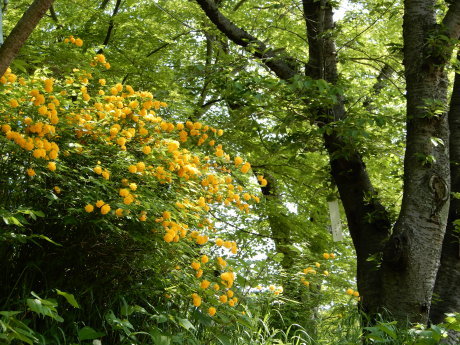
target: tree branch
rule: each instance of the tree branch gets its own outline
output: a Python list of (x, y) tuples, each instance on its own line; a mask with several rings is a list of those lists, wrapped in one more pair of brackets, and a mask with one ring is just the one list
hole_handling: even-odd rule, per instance
[(35, 0), (29, 7), (18, 22), (6, 39), (4, 43), (0, 48), (0, 75), (3, 75), (10, 64), (18, 53), (21, 47), (22, 47), (29, 36), (55, 0)]
[[(110, 40), (111, 36), (114, 26), (114, 18), (117, 14), (119, 10), (121, 4), (121, 0), (117, 0), (111, 18), (109, 22), (109, 26), (107, 31), (106, 36), (104, 40), (103, 45), (105, 47), (107, 46)], [(103, 52), (103, 48), (99, 49), (98, 54), (102, 54)]]
[(210, 20), (216, 25), (219, 30), (235, 43), (245, 48), (256, 57), (262, 59), (265, 65), (271, 69), (278, 77), (284, 80), (287, 80), (293, 77), (296, 73), (286, 62), (286, 61), (278, 56), (273, 49), (269, 48), (261, 41), (244, 30), (240, 28), (233, 23), (219, 11), (213, 0), (196, 0)]
[[(170, 42), (167, 42), (156, 48), (147, 54), (146, 57), (149, 57), (164, 48), (171, 44)], [(182, 36), (186, 35), (192, 32), (193, 31), (186, 31), (188, 32), (184, 32), (177, 35), (172, 38), (171, 41), (175, 41), (176, 40)]]

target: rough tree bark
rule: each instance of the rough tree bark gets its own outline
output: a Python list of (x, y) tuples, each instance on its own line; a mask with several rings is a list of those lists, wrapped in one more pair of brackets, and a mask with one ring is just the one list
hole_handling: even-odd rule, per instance
[[(405, 159), (404, 190), (402, 206), (398, 221), (389, 240), (390, 224), (386, 210), (377, 199), (361, 155), (353, 146), (349, 139), (341, 137), (339, 132), (324, 134), (324, 142), (330, 157), (331, 173), (338, 188), (346, 214), (351, 235), (357, 252), (358, 288), (363, 298), (361, 306), (368, 314), (388, 309), (397, 320), (426, 322), (436, 275), (447, 218), (450, 179), (448, 149), (443, 145), (433, 145), (433, 140), (442, 143), (448, 143), (448, 124), (445, 112), (447, 83), (444, 68), (452, 52), (454, 41), (439, 43), (440, 34), (451, 39), (457, 38), (460, 30), (460, 1), (452, 2), (441, 26), (435, 22), (435, 0), (406, 0), (404, 20), (404, 64), (406, 69), (407, 91), (407, 146)], [(309, 61), (305, 74), (315, 79), (323, 79), (332, 84), (336, 84), (338, 76), (334, 42), (330, 35), (323, 34), (333, 28), (332, 6), (328, 0), (304, 0), (303, 4), (309, 47)], [(220, 13), (212, 0), (196, 0), (211, 21), (233, 42), (243, 47), (250, 46), (253, 57), (259, 59), (281, 79), (289, 80), (296, 75), (284, 58), (255, 37), (238, 27)], [(342, 119), (346, 116), (343, 102), (340, 98), (332, 108), (318, 109), (314, 117), (320, 127)], [(380, 253), (384, 248), (384, 259), (380, 271), (367, 259), (372, 255)], [(343, 154), (343, 147), (347, 147), (347, 155)]]
[[(427, 323), (430, 305), (438, 267), (448, 214), (450, 182), (448, 143), (449, 135), (447, 116), (447, 80), (444, 68), (453, 51), (453, 40), (459, 36), (459, 3), (455, 2), (451, 6), (441, 25), (436, 23), (435, 0), (406, 0), (403, 26), (405, 75), (407, 92), (406, 149), (404, 164), (404, 187), (401, 211), (392, 235), (385, 248), (383, 264), (384, 306), (390, 310), (397, 319)], [(441, 43), (441, 36), (448, 36), (451, 42)]]
[(35, 0), (26, 11), (8, 36), (3, 44), (0, 48), (0, 75), (3, 75), (29, 36), (55, 0)]
[[(430, 311), (430, 318), (433, 323), (438, 323), (442, 322), (446, 313), (460, 312), (460, 247), (459, 234), (455, 229), (454, 221), (460, 219), (460, 198), (451, 196), (449, 214), (445, 237), (444, 238), (441, 257), (441, 264), (437, 275), (434, 293), (435, 300), (432, 304)], [(450, 133), (449, 147), (450, 153), (451, 185), (451, 191), (454, 193), (460, 193), (460, 74), (456, 73), (455, 78), (448, 116), (449, 121)], [(460, 343), (460, 338), (455, 338), (456, 343)]]

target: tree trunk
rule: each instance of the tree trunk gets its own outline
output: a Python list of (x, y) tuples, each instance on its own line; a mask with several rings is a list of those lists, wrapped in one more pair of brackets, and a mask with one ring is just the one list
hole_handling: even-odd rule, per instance
[[(347, 217), (349, 230), (355, 247), (357, 258), (357, 285), (362, 298), (360, 306), (364, 312), (373, 314), (379, 311), (381, 307), (381, 276), (374, 261), (368, 261), (369, 257), (376, 255), (382, 251), (384, 242), (389, 237), (390, 223), (387, 212), (377, 199), (375, 191), (368, 176), (365, 165), (361, 156), (356, 150), (350, 140), (342, 137), (336, 131), (329, 134), (325, 132), (323, 136), (330, 159), (331, 173), (337, 186)], [(328, 1), (303, 0), (303, 4), (309, 47), (309, 62), (306, 69), (307, 76), (317, 79), (323, 79), (335, 85), (338, 78), (335, 45), (330, 35), (325, 34), (328, 30), (332, 30), (334, 25), (332, 6)], [(320, 109), (319, 111), (325, 114), (320, 119), (319, 126), (343, 119), (346, 115), (343, 100), (339, 97), (338, 101), (332, 109)], [(347, 148), (346, 153), (343, 148)]]
[[(430, 312), (430, 318), (433, 323), (439, 323), (443, 321), (446, 313), (460, 312), (460, 248), (459, 235), (455, 228), (454, 221), (460, 218), (460, 198), (451, 195), (451, 200), (448, 220), (446, 232), (442, 247), (441, 264), (437, 275), (434, 293), (434, 300)], [(460, 74), (456, 73), (455, 78), (454, 85), (448, 117), (449, 117), (450, 137), (449, 143), (450, 155), (451, 183), (451, 191), (454, 193), (460, 193)], [(460, 343), (460, 339), (456, 338), (457, 343)]]
[(3, 75), (27, 39), (54, 1), (55, 0), (35, 0), (26, 11), (8, 36), (3, 44), (0, 48), (0, 76)]
[[(407, 96), (407, 121), (406, 150), (404, 164), (404, 190), (401, 211), (392, 235), (385, 249), (383, 265), (384, 289), (384, 304), (397, 320), (426, 323), (428, 316), (448, 216), (450, 180), (448, 145), (449, 135), (446, 108), (447, 82), (444, 67), (453, 49), (440, 45), (440, 34), (447, 34), (435, 21), (435, 0), (406, 0), (403, 29), (404, 43), (404, 60)], [(457, 37), (459, 33), (451, 32)]]

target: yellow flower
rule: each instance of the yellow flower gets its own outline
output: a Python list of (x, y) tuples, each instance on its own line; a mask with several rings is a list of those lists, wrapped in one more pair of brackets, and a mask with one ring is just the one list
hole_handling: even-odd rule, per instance
[(203, 280), (200, 284), (200, 288), (205, 289), (206, 289), (210, 286), (210, 282), (207, 280)]
[(145, 154), (150, 154), (151, 152), (151, 147), (149, 146), (145, 146), (142, 148), (142, 152)]
[(215, 244), (220, 247), (221, 246), (225, 243), (224, 242), (222, 239), (218, 238), (217, 240), (216, 238)]
[(126, 138), (122, 137), (121, 137), (117, 139), (117, 144), (120, 146), (124, 146), (126, 143)]
[(103, 206), (105, 204), (104, 201), (100, 200), (98, 200), (95, 205), (99, 208)]
[(213, 288), (216, 292), (217, 291), (221, 288), (220, 287), (216, 282), (213, 286)]
[(101, 209), (101, 214), (105, 215), (105, 214), (109, 213), (110, 209), (111, 209), (109, 205), (107, 204), (106, 204), (102, 206)]
[(200, 269), (200, 265), (201, 267), (200, 263), (196, 262), (192, 262), (191, 267), (195, 270), (196, 270)]
[(34, 170), (35, 169), (30, 168), (28, 169), (27, 170), (27, 175), (31, 177), (35, 176), (36, 174)]
[(193, 304), (195, 307), (199, 307), (201, 304), (201, 297), (199, 295), (195, 294), (193, 294)]
[(110, 175), (109, 171), (105, 170), (102, 172), (102, 174), (103, 178), (107, 180), (109, 180), (110, 176)]
[(334, 259), (336, 256), (334, 253), (330, 253), (330, 258)]
[(220, 302), (225, 304), (226, 303), (228, 299), (226, 295), (221, 295), (219, 298), (219, 300)]
[(325, 258), (326, 260), (330, 258), (330, 254), (328, 253), (323, 253), (324, 260)]
[(231, 299), (228, 301), (229, 306), (232, 307), (235, 305), (235, 301)]
[(115, 212), (116, 216), (119, 217), (123, 216), (123, 209), (121, 208), (117, 208)]
[(90, 204), (87, 204), (84, 209), (85, 209), (85, 211), (89, 213), (93, 212), (94, 208), (94, 206)]
[(167, 220), (171, 218), (171, 213), (168, 211), (164, 211), (162, 215), (163, 217), (163, 219)]
[(123, 200), (123, 202), (125, 205), (129, 205), (134, 201), (134, 197), (131, 195), (126, 196)]
[(326, 270), (322, 273), (326, 276), (329, 276), (329, 272)]
[(204, 255), (201, 257), (201, 261), (204, 265), (205, 264), (209, 261), (209, 258), (206, 256), (208, 255)]
[(320, 263), (316, 262), (315, 261), (315, 266), (318, 268), (321, 266)]
[(137, 190), (137, 184), (135, 183), (130, 183), (129, 185), (130, 189), (134, 191)]
[(53, 187), (55, 188), (53, 188), (56, 193), (59, 194), (61, 193), (61, 191), (60, 187), (56, 186)]
[(173, 241), (175, 236), (170, 233), (167, 233), (163, 238), (165, 242), (169, 243)]
[(206, 243), (207, 243), (208, 239), (208, 236), (206, 236), (198, 235), (196, 239), (196, 243), (200, 245), (202, 245)]
[(10, 106), (14, 108), (18, 107), (19, 105), (18, 101), (15, 99), (11, 99), (9, 102)]
[(241, 172), (244, 173), (250, 172), (249, 171), (251, 168), (251, 166), (249, 162), (246, 162), (241, 168)]
[(218, 257), (217, 259), (218, 263), (221, 267), (225, 267), (227, 264), (227, 263), (222, 257)]
[(215, 307), (211, 307), (208, 309), (208, 313), (210, 316), (214, 316), (216, 313), (216, 309)]
[(143, 172), (145, 169), (145, 163), (141, 162), (137, 162), (139, 163), (136, 163), (136, 167), (138, 172)]
[(75, 39), (75, 44), (77, 47), (81, 47), (83, 44), (83, 40), (79, 39), (81, 38), (76, 38), (78, 39)]
[(358, 291), (354, 291), (353, 294), (353, 296), (358, 297), (359, 297), (359, 292)]
[(203, 275), (203, 271), (204, 270), (200, 269), (196, 272), (196, 277), (199, 278)]
[(176, 141), (172, 141), (170, 142), (169, 142), (167, 146), (168, 146), (168, 152), (173, 152), (175, 151), (179, 148), (180, 144), (180, 143)]
[(47, 168), (51, 171), (55, 171), (56, 169), (56, 163), (54, 162), (49, 162), (47, 167), (49, 167)]
[(137, 169), (136, 165), (130, 165), (128, 168), (129, 172), (134, 173), (138, 172), (137, 171)]
[(274, 285), (270, 285), (269, 288), (270, 291), (274, 291), (275, 290), (275, 286)]
[(238, 156), (236, 158), (235, 156), (234, 162), (236, 166), (238, 166), (242, 164), (243, 162), (243, 158), (242, 158)]
[(234, 279), (234, 273), (232, 272), (225, 272), (220, 275), (220, 278), (227, 283), (227, 287), (229, 288), (233, 285)]
[(230, 298), (232, 298), (234, 296), (234, 292), (232, 290), (228, 290), (227, 292), (227, 296)]
[(95, 58), (97, 61), (103, 64), (106, 63), (106, 60), (104, 55), (102, 54), (97, 54)]
[(353, 295), (354, 291), (353, 289), (349, 288), (346, 290), (346, 294), (351, 295)]
[(131, 194), (130, 193), (127, 189), (123, 188), (119, 190), (119, 195), (123, 197), (126, 197)]
[(97, 166), (93, 168), (93, 170), (95, 173), (100, 175), (102, 172), (102, 168), (99, 166)]
[(220, 129), (217, 131), (217, 135), (219, 136), (222, 136), (224, 132), (222, 129)]

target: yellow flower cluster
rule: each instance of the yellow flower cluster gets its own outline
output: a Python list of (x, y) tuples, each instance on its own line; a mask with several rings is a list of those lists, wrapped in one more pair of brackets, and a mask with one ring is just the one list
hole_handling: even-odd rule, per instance
[[(27, 80), (19, 78), (9, 70), (0, 79), (8, 96), (2, 111), (1, 133), (28, 164), (21, 171), (31, 177), (44, 171), (49, 175), (56, 176), (73, 171), (87, 182), (87, 188), (92, 188), (91, 197), (72, 200), (69, 186), (60, 184), (63, 179), (54, 181), (50, 185), (56, 194), (61, 194), (61, 189), (53, 184), (59, 184), (65, 192), (59, 198), (69, 197), (68, 201), (77, 204), (86, 218), (102, 217), (109, 221), (113, 218), (119, 224), (135, 221), (167, 243), (177, 243), (183, 240), (201, 246), (205, 246), (212, 237), (216, 246), (224, 248), (234, 255), (238, 250), (236, 242), (217, 238), (211, 211), (223, 205), (233, 207), (238, 211), (249, 213), (252, 206), (260, 200), (250, 183), (245, 188), (236, 181), (250, 181), (251, 164), (236, 156), (232, 166), (230, 157), (216, 141), (223, 131), (198, 122), (172, 123), (159, 116), (166, 103), (156, 100), (151, 92), (135, 91), (130, 85), (112, 84), (104, 79), (94, 78), (92, 73), (77, 68), (63, 80), (38, 77)], [(211, 288), (221, 292), (234, 286), (235, 275), (222, 257), (214, 258), (201, 255), (191, 263), (196, 278), (202, 279), (206, 265), (226, 270), (215, 281), (203, 279), (200, 283), (201, 290)], [(163, 204), (159, 197), (157, 205), (150, 201), (152, 187), (167, 184), (171, 194)], [(89, 62), (93, 66), (110, 67), (104, 55), (98, 54)], [(225, 294), (229, 306), (234, 306), (238, 300), (229, 289)], [(84, 44), (81, 39), (70, 36), (63, 41), (79, 47)], [(197, 307), (201, 305), (201, 297), (195, 294), (192, 302)], [(77, 167), (67, 163), (75, 158), (82, 157)], [(211, 306), (208, 311), (211, 316), (217, 313)], [(37, 183), (41, 179), (33, 178), (30, 182)]]
[(83, 40), (79, 38), (75, 38), (72, 35), (67, 38), (64, 39), (64, 43), (68, 44), (69, 43), (74, 44), (78, 47), (82, 47), (83, 45)]
[[(312, 274), (312, 275), (316, 275), (317, 273), (316, 269), (310, 266), (309, 266), (302, 270), (303, 274), (307, 275)], [(322, 257), (326, 260), (333, 259), (337, 256), (333, 253), (328, 253), (326, 252), (322, 254)], [(308, 287), (310, 283), (305, 277), (301, 277), (300, 280), (302, 284)], [(323, 276), (327, 277), (331, 274), (328, 270), (324, 270), (322, 273)], [(314, 262), (314, 266), (317, 268), (321, 268), (321, 264), (318, 262)]]
[(346, 294), (351, 296), (358, 297), (359, 299), (360, 294), (359, 296), (359, 292), (354, 290), (350, 288), (349, 287), (346, 291)]

